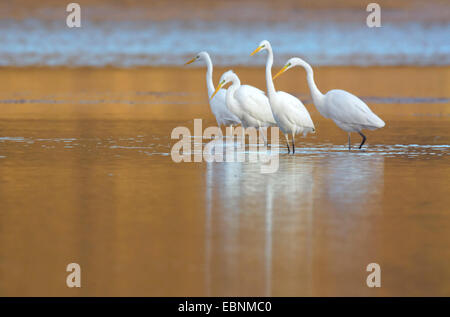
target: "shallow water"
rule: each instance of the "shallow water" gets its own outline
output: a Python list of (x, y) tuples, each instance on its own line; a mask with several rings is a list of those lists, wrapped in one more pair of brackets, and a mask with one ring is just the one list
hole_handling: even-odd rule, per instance
[(165, 1), (128, 1), (124, 3), (99, 0), (84, 1), (81, 5), (82, 28), (68, 28), (65, 24), (67, 14), (64, 9), (66, 5), (54, 0), (45, 0), (35, 4), (22, 0), (15, 0), (0, 4), (0, 66), (102, 66), (109, 65), (126, 67), (141, 66), (181, 65), (186, 59), (203, 50), (207, 50), (217, 65), (263, 65), (265, 60), (262, 56), (252, 57), (248, 56), (264, 38), (272, 42), (276, 56), (275, 65), (283, 65), (291, 56), (302, 56), (315, 65), (450, 65), (450, 25), (449, 21), (450, 5), (445, 1), (398, 1), (380, 0), (382, 28), (370, 28), (366, 26), (367, 4), (357, 0), (335, 1), (279, 1), (275, 4), (270, 1), (248, 1), (244, 2), (216, 1), (178, 1), (169, 6)]
[[(317, 69), (317, 77), (324, 90), (338, 86), (381, 101), (370, 105), (386, 122), (386, 128), (367, 132), (368, 142), (363, 151), (358, 150), (359, 135), (352, 135), (353, 151), (346, 149), (347, 135), (317, 113), (311, 105), (307, 105), (318, 132), (305, 138), (297, 137), (297, 155), (287, 155), (284, 145), (280, 145), (279, 170), (272, 174), (260, 174), (260, 163), (174, 163), (169, 152), (176, 141), (169, 138), (172, 128), (184, 125), (193, 131), (193, 118), (204, 118), (204, 127), (214, 124), (206, 100), (202, 69), (167, 69), (115, 70), (6, 69), (2, 74), (5, 84), (0, 94), (0, 270), (1, 274), (0, 295), (89, 295), (183, 296), (206, 295), (271, 295), (276, 296), (319, 295), (450, 295), (450, 195), (450, 112), (447, 69), (369, 68)], [(67, 289), (65, 266), (73, 261), (82, 266), (82, 289)], [(366, 285), (366, 265), (372, 262), (380, 263), (382, 270), (382, 288), (370, 290)], [(263, 83), (263, 69), (237, 69), (241, 77), (252, 83)], [(276, 85), (307, 99), (308, 94), (300, 82), (290, 83), (283, 79)], [(209, 140), (192, 137), (193, 142), (206, 144)], [(359, 85), (369, 78), (377, 84)], [(407, 77), (411, 84), (407, 87), (401, 84)], [(428, 79), (438, 76), (440, 85)]]

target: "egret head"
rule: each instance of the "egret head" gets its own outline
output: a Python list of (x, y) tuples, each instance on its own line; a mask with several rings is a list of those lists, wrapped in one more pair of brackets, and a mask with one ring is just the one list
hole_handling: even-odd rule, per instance
[(217, 93), (220, 89), (228, 83), (231, 82), (236, 75), (235, 74), (232, 70), (228, 70), (230, 71), (225, 72), (221, 77), (215, 91), (212, 95), (210, 99), (212, 99)]
[(303, 61), (299, 58), (297, 57), (296, 57), (289, 59), (287, 62), (279, 72), (274, 76), (273, 75), (273, 79), (277, 78), (280, 75), (285, 72), (289, 69), (302, 64)]
[(252, 52), (250, 56), (252, 56), (262, 50), (266, 50), (271, 49), (271, 45), (269, 41), (266, 40), (262, 40), (264, 41), (261, 41), (256, 49)]
[(197, 54), (190, 60), (183, 65), (187, 65), (197, 61), (202, 61), (200, 60), (206, 61), (209, 56), (209, 54), (207, 52), (203, 51)]

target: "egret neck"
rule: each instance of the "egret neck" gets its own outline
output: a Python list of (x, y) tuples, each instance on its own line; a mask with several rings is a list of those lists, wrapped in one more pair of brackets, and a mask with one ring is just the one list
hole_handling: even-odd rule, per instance
[(207, 54), (205, 54), (205, 61), (207, 66), (206, 79), (207, 87), (208, 91), (208, 95), (210, 96), (214, 93), (215, 89), (214, 87), (212, 75), (213, 73), (213, 67), (212, 62), (209, 55)]
[(317, 87), (314, 80), (313, 70), (311, 66), (307, 63), (303, 61), (300, 61), (299, 64), (301, 66), (305, 69), (307, 78), (307, 82), (310, 89), (311, 96), (313, 100), (314, 104), (321, 114), (327, 117), (323, 112), (324, 112), (324, 110), (322, 106), (323, 104), (324, 96)]
[(267, 91), (269, 99), (273, 99), (276, 95), (276, 90), (275, 90), (273, 81), (272, 76), (273, 55), (273, 52), (271, 46), (268, 46), (267, 49), (266, 70), (266, 79)]
[(228, 106), (232, 108), (233, 109), (229, 109), (234, 113), (239, 112), (239, 108), (234, 97), (234, 95), (236, 91), (241, 85), (240, 79), (235, 75), (233, 75), (231, 80), (232, 84), (227, 88), (226, 95), (226, 102)]

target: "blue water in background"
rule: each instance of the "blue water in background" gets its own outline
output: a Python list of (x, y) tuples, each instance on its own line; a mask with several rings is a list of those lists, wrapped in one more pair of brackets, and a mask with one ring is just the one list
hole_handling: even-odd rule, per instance
[(202, 50), (209, 51), (216, 65), (263, 65), (265, 60), (263, 56), (248, 56), (262, 39), (270, 40), (274, 49), (276, 66), (282, 65), (289, 57), (299, 56), (316, 65), (450, 65), (450, 23), (412, 23), (384, 24), (379, 28), (369, 28), (364, 24), (352, 22), (348, 23), (318, 22), (307, 23), (283, 22), (259, 22), (245, 23), (241, 22), (187, 21), (122, 21), (110, 22), (105, 20), (100, 22), (84, 21), (81, 28), (68, 28), (63, 21), (44, 22), (40, 20), (27, 19), (23, 21), (12, 20), (0, 20), (0, 66), (117, 66), (121, 67), (175, 65), (181, 65), (196, 53)]

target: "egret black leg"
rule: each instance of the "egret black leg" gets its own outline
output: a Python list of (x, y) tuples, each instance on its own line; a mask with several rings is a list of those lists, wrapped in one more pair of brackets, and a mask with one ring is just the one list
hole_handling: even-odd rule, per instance
[(366, 140), (366, 136), (361, 132), (359, 132), (359, 133), (363, 139), (362, 138), (362, 143), (360, 144), (359, 149), (361, 149), (364, 144)]
[(287, 135), (285, 135), (286, 143), (288, 150), (288, 155), (290, 153), (289, 142)]
[(350, 133), (348, 133), (348, 146), (349, 152), (351, 149), (351, 140)]
[(293, 155), (295, 152), (295, 137), (293, 133), (292, 138), (292, 143)]

